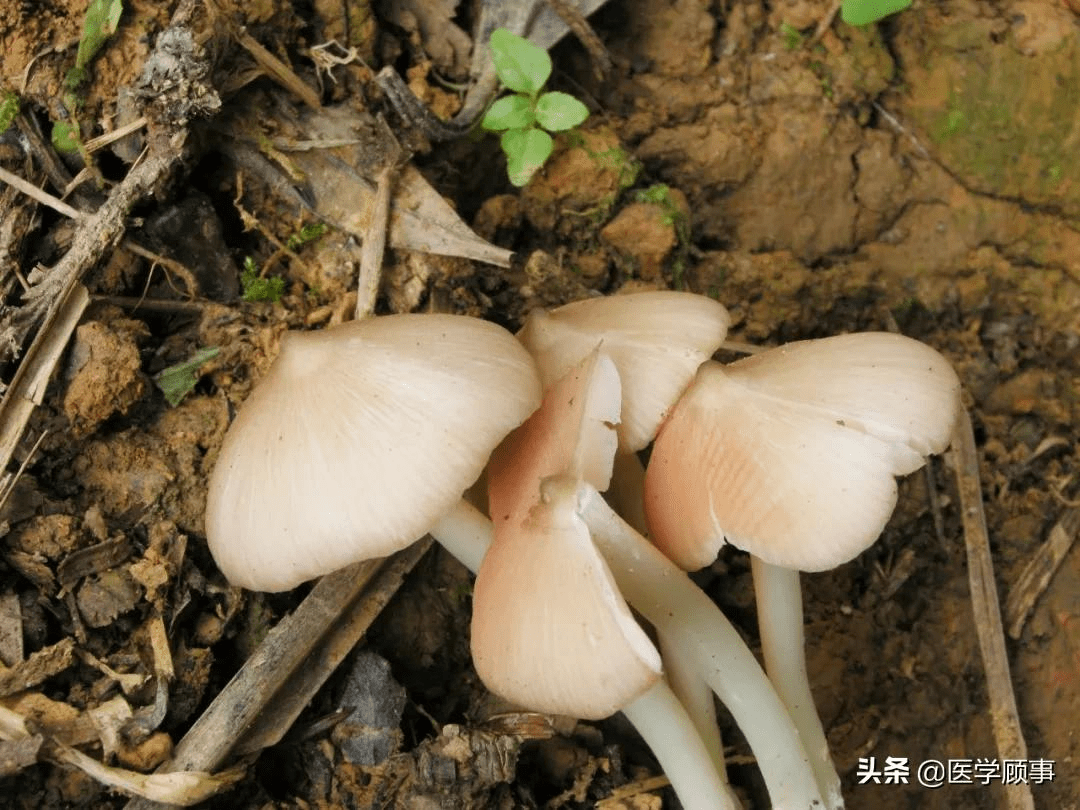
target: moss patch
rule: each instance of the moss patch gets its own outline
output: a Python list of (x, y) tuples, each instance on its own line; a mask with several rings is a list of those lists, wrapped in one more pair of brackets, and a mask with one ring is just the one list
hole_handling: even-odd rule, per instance
[(989, 20), (968, 20), (938, 27), (927, 20), (909, 23), (928, 38), (906, 37), (902, 55), (908, 86), (920, 90), (903, 96), (903, 117), (921, 131), (921, 139), (949, 169), (973, 189), (1061, 209), (1069, 218), (1080, 218), (1080, 162), (1074, 159), (1080, 148), (1080, 122), (1075, 113), (1080, 104), (1080, 48), (1075, 37), (1064, 37), (1057, 45), (1035, 55), (1025, 55), (1007, 38), (997, 37)]

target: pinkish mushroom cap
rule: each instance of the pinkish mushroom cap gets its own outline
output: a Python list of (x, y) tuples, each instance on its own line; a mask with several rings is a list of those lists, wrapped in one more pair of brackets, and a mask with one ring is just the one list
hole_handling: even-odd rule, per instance
[(631, 615), (607, 565), (592, 542), (590, 531), (579, 513), (578, 483), (584, 480), (599, 488), (607, 485), (616, 448), (615, 424), (619, 413), (619, 378), (611, 360), (595, 350), (547, 390), (542, 406), (495, 451), (488, 469), (489, 502), (494, 524), (493, 541), (479, 569), (474, 590), (471, 648), (478, 673), (491, 691), (533, 710), (593, 719), (609, 716), (651, 687), (661, 675), (659, 654)]
[(616, 428), (620, 409), (620, 380), (613, 361), (595, 349), (545, 391), (542, 405), (493, 452), (487, 473), (489, 510), (496, 528), (506, 521), (524, 519), (531, 508), (539, 502), (541, 480), (552, 475), (568, 475), (588, 481), (598, 492), (608, 489), (617, 442)]
[(888, 333), (867, 333), (794, 343), (724, 366), (711, 362), (704, 366), (659, 433), (646, 474), (644, 496), (647, 516), (654, 543), (681, 567), (690, 571), (710, 564), (725, 540), (775, 565), (807, 571), (825, 570), (846, 562), (868, 547), (880, 535), (898, 499), (895, 476), (907, 474), (922, 466), (927, 455), (940, 452), (948, 445), (959, 402), (959, 380), (946, 359), (919, 341)]
[(611, 571), (592, 542), (590, 531), (579, 513), (576, 478), (546, 479), (543, 497), (524, 520), (503, 523), (479, 570), (474, 591), (471, 638), (474, 663), (481, 678), (491, 691), (528, 709), (588, 719), (606, 718), (645, 692), (661, 675), (660, 655), (634, 618), (616, 586)]
[(562, 306), (550, 312), (538, 309), (531, 312), (518, 336), (536, 359), (544, 387), (549, 387), (597, 346), (615, 362), (622, 385), (622, 406), (619, 440), (622, 451), (640, 451), (652, 441), (660, 424), (690, 382), (697, 368), (717, 350), (725, 338), (730, 318), (725, 308), (710, 298), (689, 293), (669, 291), (652, 291), (587, 299)]

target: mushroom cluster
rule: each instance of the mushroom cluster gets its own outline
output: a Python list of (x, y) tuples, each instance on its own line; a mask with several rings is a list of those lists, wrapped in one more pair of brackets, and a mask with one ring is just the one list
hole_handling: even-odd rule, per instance
[[(727, 336), (728, 313), (714, 300), (686, 293), (649, 292), (590, 299), (530, 315), (517, 338), (493, 324), (459, 315), (382, 316), (317, 332), (286, 335), (281, 352), (227, 433), (209, 489), (205, 532), (216, 562), (232, 583), (259, 590), (283, 590), (361, 559), (387, 555), (429, 532), (477, 575), (471, 635), (476, 671), (492, 691), (527, 709), (595, 720), (622, 710), (643, 734), (686, 808), (733, 808), (712, 708), (713, 692), (728, 707), (753, 750), (775, 808), (843, 807), (840, 787), (806, 683), (798, 570), (820, 570), (849, 560), (878, 537), (897, 499), (895, 476), (908, 474), (948, 443), (960, 385), (945, 359), (917, 341), (883, 333), (795, 343), (725, 366), (709, 360)], [(752, 553), (764, 655), (771, 682), (728, 620), (684, 572), (710, 564), (725, 541)], [(461, 498), (487, 466), (489, 519)], [(652, 444), (651, 461), (643, 473), (636, 453)], [(630, 608), (650, 624), (663, 655)]]

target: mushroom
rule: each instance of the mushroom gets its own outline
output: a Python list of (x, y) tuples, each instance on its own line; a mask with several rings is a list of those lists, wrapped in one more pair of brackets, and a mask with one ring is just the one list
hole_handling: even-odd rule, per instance
[(752, 554), (763, 649), (767, 668), (798, 727), (830, 807), (842, 807), (840, 787), (806, 677), (798, 570), (821, 571), (840, 565), (867, 548), (882, 531), (898, 499), (895, 476), (909, 474), (947, 446), (958, 402), (959, 381), (946, 359), (923, 343), (891, 333), (864, 333), (789, 344), (727, 365), (705, 363), (657, 436), (645, 479), (645, 509), (654, 544), (684, 569), (694, 570), (712, 562), (724, 540)]
[[(532, 310), (518, 336), (536, 359), (545, 389), (588, 354), (598, 343), (615, 364), (623, 387), (618, 449), (610, 488), (590, 482), (637, 531), (646, 532), (641, 502), (643, 470), (636, 453), (651, 443), (663, 419), (693, 378), (695, 372), (724, 342), (730, 318), (724, 306), (709, 298), (695, 294), (664, 290), (583, 299), (549, 311)], [(691, 714), (719, 769), (723, 773), (723, 750), (711, 689), (694, 673), (692, 664), (676, 651), (667, 649), (665, 637), (659, 639), (670, 682), (683, 703), (693, 707)]]
[(318, 332), (286, 333), (279, 354), (228, 430), (209, 483), (205, 527), (210, 550), (223, 573), (232, 583), (255, 590), (279, 591), (363, 559), (388, 555), (430, 532), (475, 571), (486, 545), (486, 519), (461, 499), (462, 493), (478, 478), (494, 446), (540, 404), (540, 386), (532, 359), (503, 328), (478, 319), (444, 314), (408, 314), (354, 321)]
[[(606, 439), (619, 412), (618, 383), (612, 362), (595, 350), (581, 365), (548, 390), (541, 408), (497, 449), (488, 468), (489, 502), (495, 525), (493, 544), (479, 571), (474, 592), (473, 652), (479, 674), (495, 692), (532, 708), (599, 718), (621, 707), (647, 739), (687, 807), (691, 800), (713, 807), (728, 799), (708, 752), (682, 707), (653, 672), (655, 650), (645, 645), (611, 584), (611, 577), (658, 631), (687, 653), (735, 715), (757, 756), (776, 807), (808, 808), (821, 797), (786, 710), (745, 644), (711, 601), (680, 571), (617, 516), (596, 492), (609, 476), (615, 446)], [(654, 716), (650, 707), (657, 703), (679, 706), (679, 715)], [(673, 736), (692, 747), (673, 753), (663, 741)], [(593, 649), (591, 668), (583, 669), (579, 651)], [(700, 782), (706, 772), (715, 783), (706, 795)], [(558, 570), (560, 553), (578, 563)], [(607, 667), (600, 659), (616, 655)]]
[(730, 320), (727, 310), (717, 302), (701, 295), (672, 291), (649, 291), (580, 300), (549, 311), (532, 310), (517, 336), (537, 361), (544, 389), (562, 377), (599, 344), (617, 367), (622, 385), (622, 409), (618, 430), (620, 451), (637, 452), (651, 443), (661, 422), (692, 379), (697, 368), (715, 352), (724, 340)]
[(660, 655), (633, 617), (615, 585), (612, 573), (592, 542), (589, 529), (578, 513), (578, 481), (586, 480), (605, 489), (610, 479), (621, 400), (618, 374), (612, 361), (596, 349), (546, 391), (542, 406), (495, 451), (488, 469), (489, 503), (493, 517), (493, 541), (478, 572), (474, 591), (471, 642), (476, 671), (490, 690), (528, 709), (596, 720), (622, 710), (650, 745), (686, 807), (734, 809), (730, 799), (687, 714), (662, 681)]

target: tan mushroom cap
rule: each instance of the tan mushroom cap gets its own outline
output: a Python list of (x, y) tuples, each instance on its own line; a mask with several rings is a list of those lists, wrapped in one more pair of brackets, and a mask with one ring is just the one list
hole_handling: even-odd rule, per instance
[(497, 530), (501, 523), (512, 520), (521, 521), (539, 501), (541, 480), (552, 475), (567, 475), (587, 481), (600, 492), (609, 487), (617, 441), (616, 428), (620, 410), (620, 382), (617, 370), (610, 358), (595, 349), (546, 391), (541, 407), (522, 425), (508, 436), (493, 453), (488, 468), (488, 498), (490, 514)]
[(494, 324), (457, 315), (388, 315), (318, 331), (284, 336), (280, 353), (228, 431), (209, 484), (205, 525), (209, 547), (220, 569), (232, 583), (255, 590), (283, 590), (362, 559), (385, 556), (420, 538), (479, 476), (494, 446), (540, 404), (540, 386), (534, 363), (511, 334)]
[(536, 359), (545, 388), (560, 378), (598, 345), (614, 362), (621, 378), (623, 403), (619, 431), (619, 444), (624, 451), (639, 451), (652, 441), (660, 424), (690, 382), (697, 368), (717, 350), (725, 338), (730, 319), (725, 307), (705, 296), (673, 291), (652, 291), (580, 300), (551, 311), (533, 310), (518, 336)]
[(601, 489), (607, 486), (617, 445), (615, 430), (620, 408), (619, 378), (612, 360), (595, 350), (546, 391), (542, 406), (495, 451), (488, 469), (489, 502), (494, 524), (493, 541), (478, 571), (474, 591), (471, 645), (475, 664), (484, 683), (494, 692), (529, 709), (592, 719), (609, 716), (649, 688), (660, 675), (660, 656), (632, 616), (578, 511), (577, 484), (584, 480)]
[(588, 527), (579, 514), (576, 480), (567, 477), (546, 480), (543, 499), (524, 520), (503, 523), (481, 566), (474, 591), (471, 637), (473, 658), (478, 673), (488, 688), (506, 699), (532, 710), (589, 719), (606, 718), (645, 692), (662, 674), (659, 654), (632, 615), (614, 581), (611, 571), (593, 544)]
[(854, 558), (878, 537), (897, 503), (896, 477), (920, 468), (926, 456), (947, 448), (959, 403), (959, 380), (945, 357), (918, 341), (888, 333), (866, 333), (789, 344), (726, 366), (710, 362), (703, 367), (659, 434), (645, 475), (645, 507), (654, 543), (681, 567), (691, 571), (711, 563), (725, 540), (775, 565), (807, 571), (826, 570)]

